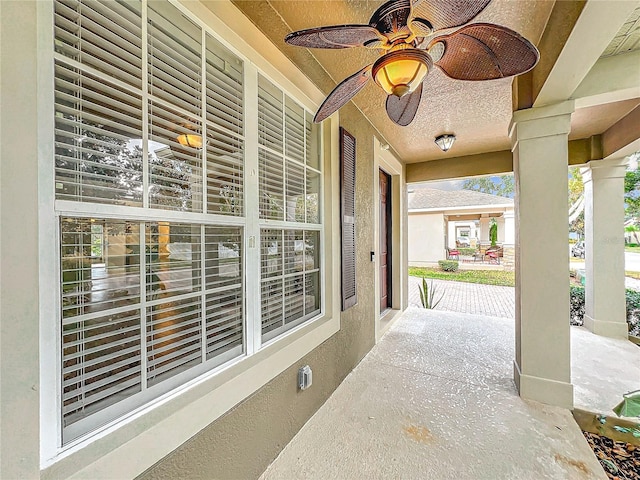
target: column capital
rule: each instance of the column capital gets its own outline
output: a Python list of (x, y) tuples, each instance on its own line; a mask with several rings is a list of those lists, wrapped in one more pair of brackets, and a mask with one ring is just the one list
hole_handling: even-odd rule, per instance
[(503, 213), (503, 218), (508, 219), (513, 219), (515, 216), (515, 212), (512, 210), (508, 210)]
[(626, 169), (629, 163), (629, 157), (621, 157), (623, 158), (618, 158), (598, 160), (593, 160), (588, 162), (587, 166), (579, 168), (583, 179), (583, 183), (587, 183), (596, 180), (610, 178), (624, 178), (626, 173)]
[(566, 134), (570, 133), (570, 125), (571, 115), (575, 109), (574, 100), (569, 100), (557, 104), (541, 107), (536, 107), (514, 112), (509, 128), (509, 134), (512, 145), (514, 148), (518, 141), (557, 135)]

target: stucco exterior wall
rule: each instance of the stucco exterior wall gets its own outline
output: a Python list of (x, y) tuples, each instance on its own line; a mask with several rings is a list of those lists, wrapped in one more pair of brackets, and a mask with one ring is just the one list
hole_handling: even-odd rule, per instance
[[(279, 453), (373, 346), (375, 342), (374, 281), (375, 269), (369, 253), (374, 249), (373, 219), (377, 201), (374, 197), (373, 172), (373, 138), (377, 133), (359, 110), (350, 104), (340, 109), (340, 125), (355, 137), (357, 142), (356, 177), (357, 286), (358, 304), (342, 313), (340, 331), (225, 415), (204, 429), (138, 478), (148, 480), (175, 478), (257, 478)], [(269, 6), (260, 2), (234, 2), (257, 26), (268, 25), (268, 31), (262, 30), (275, 44), (298, 62), (309, 66), (304, 71), (324, 92), (329, 92), (335, 85), (325, 72), (319, 69), (307, 51), (283, 45), (282, 39), (289, 30)], [(303, 392), (297, 390), (297, 369), (307, 363), (313, 370), (313, 387)], [(400, 195), (406, 195), (406, 188), (402, 186)]]
[(444, 231), (444, 218), (442, 213), (410, 213), (408, 216), (408, 253), (409, 265), (414, 266), (424, 266), (431, 262), (436, 262), (445, 258)]

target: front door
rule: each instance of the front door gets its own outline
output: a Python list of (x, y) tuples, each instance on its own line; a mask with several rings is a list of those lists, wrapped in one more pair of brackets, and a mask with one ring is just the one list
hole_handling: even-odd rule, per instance
[(379, 212), (380, 210), (380, 230), (379, 234), (380, 244), (379, 250), (380, 254), (380, 311), (382, 312), (391, 307), (391, 295), (392, 291), (391, 286), (391, 244), (390, 240), (391, 234), (391, 177), (380, 169), (379, 176), (380, 198)]

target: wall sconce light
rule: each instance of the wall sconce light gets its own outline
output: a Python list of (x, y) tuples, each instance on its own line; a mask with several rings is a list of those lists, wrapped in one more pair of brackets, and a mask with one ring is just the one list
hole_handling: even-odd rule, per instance
[(444, 134), (435, 138), (435, 143), (440, 147), (443, 152), (447, 152), (452, 146), (456, 139), (455, 135), (451, 134)]
[(176, 137), (176, 140), (183, 146), (193, 148), (198, 148), (196, 149), (202, 148), (203, 145), (202, 136), (195, 134), (181, 134)]

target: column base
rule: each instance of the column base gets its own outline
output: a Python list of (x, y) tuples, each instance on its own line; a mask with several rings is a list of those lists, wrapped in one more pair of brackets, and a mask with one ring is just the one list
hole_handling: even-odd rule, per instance
[(570, 383), (522, 374), (519, 366), (514, 359), (514, 380), (521, 398), (569, 409), (573, 409), (573, 385)]
[(628, 324), (626, 322), (614, 322), (595, 319), (585, 314), (583, 320), (585, 328), (597, 335), (615, 338), (628, 339)]

